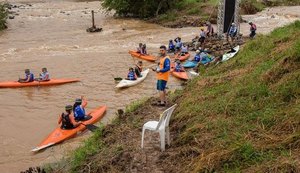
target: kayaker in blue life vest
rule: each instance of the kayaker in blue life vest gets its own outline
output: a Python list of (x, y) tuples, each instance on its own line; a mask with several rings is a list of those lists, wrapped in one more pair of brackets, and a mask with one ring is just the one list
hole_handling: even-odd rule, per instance
[(203, 50), (199, 51), (201, 52), (200, 55), (200, 63), (204, 65), (212, 61), (212, 60), (207, 53), (206, 54)]
[(169, 40), (168, 50), (169, 54), (171, 52), (175, 52), (175, 46), (173, 42), (173, 40)]
[(200, 50), (196, 50), (196, 55), (194, 57), (193, 61), (198, 62), (199, 62), (201, 58), (200, 55)]
[(76, 99), (73, 108), (74, 113), (74, 117), (76, 121), (84, 121), (88, 120), (92, 118), (92, 116), (88, 115), (86, 115), (85, 108), (87, 104), (86, 98), (85, 100), (83, 96), (82, 95), (81, 99)]
[(25, 78), (24, 79), (20, 78), (19, 78), (18, 82), (23, 83), (33, 82), (34, 81), (34, 77), (33, 73), (31, 73), (29, 69), (25, 69)]
[(176, 59), (175, 62), (175, 71), (178, 72), (184, 72), (184, 69), (182, 65), (181, 64), (180, 60), (178, 59)]
[(61, 124), (61, 129), (66, 129), (64, 130), (73, 129), (78, 126), (81, 122), (76, 122), (74, 119), (74, 115), (73, 117), (72, 112), (73, 107), (72, 105), (68, 105), (64, 107), (66, 112), (62, 113), (59, 118), (58, 123), (59, 124)]
[(188, 48), (186, 44), (182, 44), (181, 51), (181, 55), (183, 56), (188, 53)]
[(40, 81), (49, 81), (50, 80), (49, 71), (48, 73), (47, 68), (42, 68), (42, 73), (41, 73), (39, 78), (37, 79)]
[(137, 78), (137, 76), (132, 67), (130, 67), (129, 70), (128, 74), (126, 79), (129, 80), (136, 80)]
[(136, 63), (135, 72), (137, 77), (142, 77), (141, 72), (142, 72), (142, 68), (143, 64), (142, 61), (138, 61), (137, 65)]

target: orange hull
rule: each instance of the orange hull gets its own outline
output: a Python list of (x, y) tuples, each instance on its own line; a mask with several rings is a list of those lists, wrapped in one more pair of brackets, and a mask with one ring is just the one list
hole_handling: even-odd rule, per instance
[(130, 55), (131, 53), (131, 56), (142, 59), (150, 61), (156, 61), (157, 58), (153, 56), (149, 55), (142, 55), (139, 53), (138, 53), (135, 51), (130, 50), (129, 53)]
[[(68, 130), (64, 130), (59, 127), (56, 128), (53, 132), (49, 134), (49, 136), (44, 139), (37, 147), (31, 150), (31, 151), (35, 152), (48, 147), (56, 144), (61, 142), (65, 140), (73, 137), (77, 135), (78, 133), (83, 131), (86, 130), (86, 126), (82, 124), (79, 125), (79, 126), (74, 129)], [(83, 122), (85, 124), (93, 124), (100, 120), (103, 117), (107, 107), (105, 106), (100, 106), (92, 111), (90, 114), (92, 117), (91, 119)]]
[(171, 74), (175, 77), (180, 78), (178, 79), (188, 80), (188, 76), (186, 71), (182, 72), (179, 72), (171, 71)]
[(188, 59), (190, 56), (190, 54), (188, 53), (186, 54), (182, 56), (182, 55), (180, 56), (179, 57), (177, 53), (174, 57), (174, 58), (178, 58), (180, 61), (184, 61)]
[(40, 82), (36, 81), (25, 83), (21, 83), (16, 81), (12, 81), (0, 82), (0, 88), (11, 88), (24, 87), (41, 86), (56, 85), (80, 81), (79, 79), (52, 79), (48, 81), (42, 81)]

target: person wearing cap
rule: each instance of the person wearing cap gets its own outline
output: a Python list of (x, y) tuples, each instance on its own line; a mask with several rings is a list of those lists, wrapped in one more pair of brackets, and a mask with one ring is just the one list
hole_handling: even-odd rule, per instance
[(180, 60), (179, 59), (175, 59), (175, 72), (184, 72), (185, 71), (182, 65), (181, 64)]
[(142, 65), (143, 65), (142, 61), (138, 61), (137, 65), (136, 63), (135, 72), (137, 77), (142, 77), (141, 73), (143, 69), (142, 70)]
[(250, 21), (249, 23), (250, 27), (250, 35), (249, 36), (250, 38), (254, 38), (254, 37), (256, 34), (256, 30), (257, 28), (255, 24)]
[(129, 72), (128, 72), (126, 80), (136, 80), (137, 78), (137, 77), (136, 73), (135, 73), (133, 68), (131, 66), (129, 69)]
[(228, 33), (229, 37), (230, 35), (231, 40), (233, 40), (237, 33), (237, 28), (235, 24), (236, 23), (232, 23)]
[(175, 52), (175, 46), (173, 42), (173, 40), (169, 40), (168, 49), (169, 54), (171, 52)]
[(66, 106), (65, 107), (65, 112), (61, 114), (60, 118), (59, 116), (58, 124), (61, 124), (61, 129), (66, 129), (64, 130), (73, 129), (76, 127), (81, 123), (74, 120), (74, 116), (70, 113), (72, 113), (73, 106), (72, 105), (68, 105)]
[(49, 81), (50, 79), (49, 72), (48, 74), (47, 68), (42, 68), (42, 73), (40, 75), (39, 79), (37, 80), (42, 81)]
[(193, 61), (197, 62), (197, 64), (200, 60), (201, 59), (200, 54), (200, 50), (196, 50), (196, 55), (194, 57)]
[(20, 78), (19, 78), (18, 82), (23, 83), (33, 82), (34, 81), (34, 77), (33, 73), (31, 73), (29, 69), (25, 69), (25, 78), (24, 79)]
[(79, 98), (76, 99), (74, 104), (73, 107), (74, 117), (76, 121), (84, 121), (88, 120), (92, 118), (92, 116), (88, 115), (86, 115), (85, 108), (87, 104), (86, 98), (85, 100), (83, 96), (79, 99)]
[(175, 38), (174, 42), (175, 40), (175, 50), (179, 51), (181, 49), (182, 45), (181, 39), (182, 38), (179, 37)]
[(157, 75), (157, 89), (159, 92), (159, 96), (160, 100), (159, 101), (158, 106), (165, 106), (166, 104), (166, 86), (169, 78), (170, 72), (170, 65), (171, 61), (169, 57), (168, 55), (167, 57), (166, 51), (167, 49), (165, 45), (161, 45), (163, 46), (160, 46), (160, 57), (159, 66), (155, 69), (151, 69), (154, 71), (156, 71)]

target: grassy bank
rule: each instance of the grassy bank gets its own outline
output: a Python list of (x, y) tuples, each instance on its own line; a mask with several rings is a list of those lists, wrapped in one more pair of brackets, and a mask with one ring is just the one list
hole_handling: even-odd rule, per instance
[(8, 27), (6, 25), (6, 21), (8, 14), (8, 13), (6, 9), (6, 5), (5, 3), (1, 3), (0, 1), (0, 30), (2, 30)]
[[(300, 166), (300, 83), (300, 20), (286, 27), (276, 29), (268, 36), (259, 36), (245, 45), (234, 59), (214, 67), (202, 68), (203, 74), (188, 83), (185, 89), (168, 95), (169, 100), (168, 107), (177, 102), (177, 108), (171, 119), (171, 146), (167, 148), (165, 152), (160, 152), (158, 141), (152, 142), (146, 141), (147, 148), (141, 150), (140, 145), (142, 124), (149, 120), (158, 118), (163, 109), (150, 105), (155, 99), (147, 99), (134, 103), (110, 125), (103, 127), (88, 140), (67, 159), (58, 164), (54, 164), (48, 167), (48, 172), (173, 172), (300, 172)], [(151, 139), (157, 139), (156, 135)]]
[[(169, 27), (195, 26), (200, 26), (207, 21), (209, 21), (216, 24), (218, 11), (219, 0), (183, 0), (181, 1), (177, 1), (173, 7), (165, 13), (158, 16), (149, 20)], [(268, 1), (246, 0), (242, 0), (240, 5), (241, 9), (241, 14), (254, 14), (262, 10), (266, 7), (278, 6), (285, 5), (300, 5), (300, 1), (296, 0), (276, 0)]]

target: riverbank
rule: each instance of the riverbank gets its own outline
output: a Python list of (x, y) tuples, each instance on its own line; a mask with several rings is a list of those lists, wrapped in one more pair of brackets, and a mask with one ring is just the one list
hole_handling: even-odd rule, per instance
[(151, 105), (157, 100), (154, 98), (146, 99), (136, 102), (128, 107), (125, 114), (121, 114), (109, 125), (101, 129), (88, 140), (67, 159), (46, 168), (50, 172), (168, 172), (209, 172), (213, 171), (222, 172), (299, 172), (300, 154), (299, 136), (300, 126), (299, 114), (300, 62), (299, 56), (300, 52), (300, 20), (286, 27), (275, 29), (270, 35), (260, 36), (248, 42), (233, 60), (211, 67), (200, 67), (202, 72), (201, 76), (191, 80), (185, 88), (168, 94), (168, 107), (177, 102), (178, 105), (170, 121), (171, 141), (171, 146), (167, 147), (166, 152), (160, 152), (158, 139), (157, 135), (146, 133), (145, 149), (140, 149), (141, 135), (141, 129), (144, 123), (153, 119), (157, 120), (164, 109)]
[(7, 8), (6, 6), (8, 5), (5, 3), (0, 2), (0, 31), (5, 29), (7, 28), (6, 24), (6, 20), (8, 15)]

